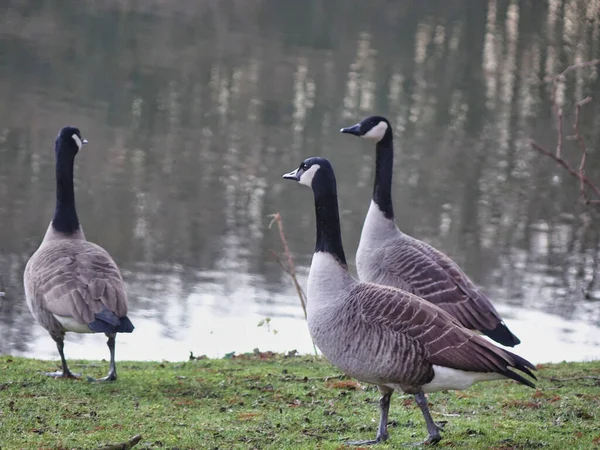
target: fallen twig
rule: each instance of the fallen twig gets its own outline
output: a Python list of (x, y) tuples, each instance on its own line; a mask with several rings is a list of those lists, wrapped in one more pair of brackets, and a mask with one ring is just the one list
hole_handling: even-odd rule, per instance
[(97, 448), (99, 450), (126, 450), (130, 449), (136, 445), (141, 441), (142, 437), (140, 434), (134, 436), (130, 439), (128, 441), (114, 444), (109, 444), (105, 446)]
[(317, 434), (305, 429), (306, 430), (302, 430), (302, 433), (308, 436), (317, 438), (323, 440), (327, 437)]
[(575, 381), (584, 380), (593, 380), (600, 381), (600, 377), (596, 376), (582, 376), (578, 377), (565, 378), (549, 377), (542, 377), (549, 380), (553, 382)]
[(308, 382), (309, 381), (325, 381), (325, 382), (336, 379), (342, 379), (347, 378), (347, 375), (343, 374), (339, 374), (341, 375), (336, 375), (321, 377), (298, 377), (294, 375), (286, 375), (285, 379), (288, 380), (296, 380)]
[[(591, 102), (592, 98), (589, 96), (581, 100), (576, 103), (575, 119), (573, 127), (575, 134), (568, 137), (577, 140), (582, 153), (581, 159), (577, 169), (572, 168), (562, 157), (563, 143), (564, 139), (563, 124), (563, 113), (557, 99), (557, 92), (559, 83), (564, 82), (566, 74), (574, 70), (586, 67), (594, 66), (600, 64), (600, 59), (595, 60), (573, 65), (568, 67), (561, 73), (553, 77), (553, 82), (551, 98), (552, 102), (552, 107), (557, 123), (557, 143), (556, 150), (553, 152), (531, 139), (529, 141), (530, 146), (537, 151), (549, 157), (565, 168), (570, 175), (578, 179), (580, 183), (580, 197), (585, 204), (600, 204), (600, 189), (591, 181), (585, 176), (585, 166), (588, 151), (584, 140), (579, 131), (579, 123), (581, 108), (584, 105)], [(588, 199), (588, 187), (598, 198), (596, 199)]]

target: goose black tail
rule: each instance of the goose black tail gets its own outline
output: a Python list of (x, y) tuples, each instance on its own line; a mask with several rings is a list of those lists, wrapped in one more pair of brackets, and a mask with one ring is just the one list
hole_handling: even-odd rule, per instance
[(127, 316), (125, 316), (120, 318), (120, 323), (116, 330), (117, 332), (124, 333), (132, 333), (135, 327)]
[(492, 330), (481, 330), (481, 332), (495, 341), (505, 346), (513, 347), (517, 345), (521, 342), (508, 328), (502, 321)]
[[(506, 351), (507, 354), (511, 356), (514, 362), (511, 367), (520, 371), (537, 380), (535, 376), (532, 372), (532, 370), (536, 370), (535, 366), (531, 363), (525, 359), (517, 355), (510, 352)], [(533, 388), (536, 388), (535, 384), (521, 375), (507, 368), (503, 373), (507, 377)]]
[(118, 332), (125, 333), (130, 333), (134, 330), (134, 326), (128, 317), (126, 316), (120, 318), (114, 313), (106, 309), (95, 315), (95, 320), (87, 325), (93, 332), (108, 333), (114, 333)]

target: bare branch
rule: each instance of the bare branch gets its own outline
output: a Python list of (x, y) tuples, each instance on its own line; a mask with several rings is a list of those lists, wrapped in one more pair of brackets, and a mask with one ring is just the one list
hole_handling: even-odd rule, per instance
[(595, 59), (597, 60), (593, 60), (576, 64), (567, 67), (561, 74), (557, 75), (557, 77), (563, 77), (569, 72), (577, 69), (598, 65), (600, 64), (600, 59)]
[[(563, 127), (563, 112), (559, 105), (557, 97), (558, 87), (559, 83), (564, 82), (566, 74), (574, 70), (586, 67), (594, 66), (600, 64), (600, 59), (584, 62), (567, 67), (564, 71), (553, 77), (552, 94), (551, 93), (552, 109), (556, 118), (557, 128), (557, 146), (555, 152), (550, 151), (533, 140), (529, 140), (530, 146), (537, 151), (551, 158), (564, 168), (572, 176), (579, 180), (580, 190), (580, 197), (585, 204), (600, 204), (600, 189), (585, 176), (585, 164), (587, 160), (588, 150), (584, 140), (579, 131), (579, 124), (581, 108), (582, 106), (591, 102), (592, 98), (589, 96), (582, 100), (576, 103), (575, 119), (573, 127), (575, 134), (568, 137), (577, 140), (582, 153), (580, 162), (577, 170), (571, 167), (562, 157), (564, 136)], [(594, 193), (599, 199), (588, 199), (588, 189)]]
[[(580, 172), (576, 171), (570, 167), (568, 163), (564, 159), (556, 157), (554, 153), (532, 140), (529, 141), (531, 147), (541, 153), (549, 157), (554, 160), (568, 171), (568, 173), (574, 177), (583, 181), (583, 183), (591, 189), (600, 197), (600, 190), (584, 175), (580, 176)], [(598, 200), (590, 200), (586, 203), (594, 204), (598, 202)]]

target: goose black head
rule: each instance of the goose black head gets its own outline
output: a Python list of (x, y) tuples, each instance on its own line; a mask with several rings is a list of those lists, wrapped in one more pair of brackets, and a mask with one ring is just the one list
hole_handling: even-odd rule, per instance
[(391, 139), (392, 133), (391, 125), (387, 119), (381, 116), (371, 116), (364, 119), (355, 125), (346, 128), (342, 128), (339, 132), (350, 134), (368, 139), (372, 139), (378, 142), (384, 139), (384, 138)]
[(315, 189), (316, 186), (322, 184), (324, 180), (332, 179), (333, 175), (333, 170), (331, 165), (328, 160), (320, 157), (310, 157), (301, 163), (299, 167), (292, 172), (284, 174), (282, 178), (296, 181), (311, 188)]
[(68, 126), (61, 129), (56, 139), (56, 150), (66, 150), (73, 154), (75, 154), (80, 150), (83, 145), (88, 143), (87, 140), (82, 138), (79, 128)]

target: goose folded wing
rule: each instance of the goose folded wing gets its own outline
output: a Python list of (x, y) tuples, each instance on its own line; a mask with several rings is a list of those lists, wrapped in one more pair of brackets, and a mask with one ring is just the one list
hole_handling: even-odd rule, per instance
[(400, 279), (411, 286), (411, 292), (440, 307), (458, 319), (467, 329), (482, 330), (494, 329), (501, 319), (490, 301), (482, 294), (476, 288), (468, 278), (456, 264), (446, 256), (423, 242), (416, 240), (410, 240), (388, 247), (384, 255), (384, 266), (391, 277)]
[(118, 268), (108, 253), (100, 247), (90, 243), (86, 243), (85, 247), (78, 250), (55, 255), (54, 259), (42, 276), (38, 288), (38, 292), (43, 292), (45, 307), (52, 313), (60, 316), (71, 317), (81, 324), (93, 322), (95, 315), (107, 310), (121, 317), (127, 315), (127, 303), (125, 286)]
[(423, 357), (428, 363), (465, 371), (506, 373), (508, 366), (515, 366), (516, 362), (513, 358), (513, 354), (495, 346), (473, 332), (463, 327), (451, 316), (440, 308), (414, 295), (397, 289), (371, 284), (362, 284), (353, 293), (357, 300), (365, 324), (382, 328), (392, 341), (395, 334), (398, 341), (408, 341), (416, 348), (422, 349)]

